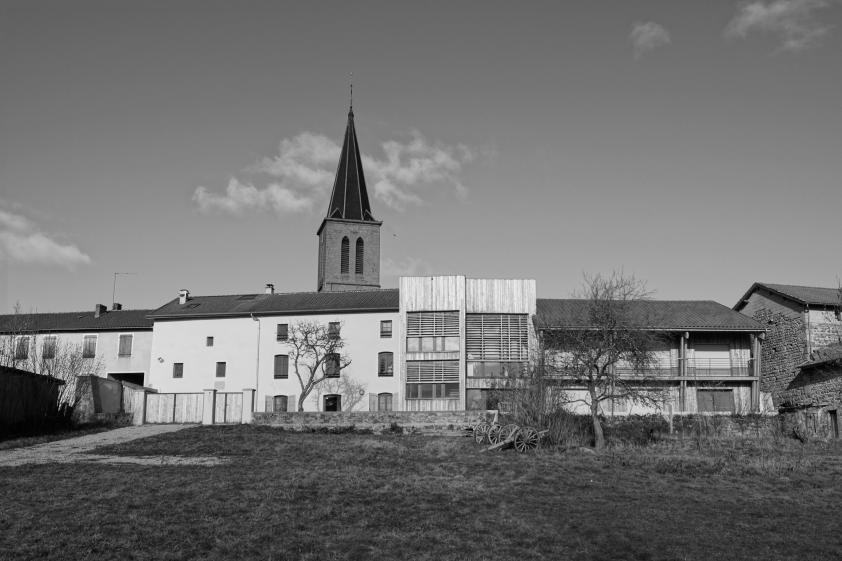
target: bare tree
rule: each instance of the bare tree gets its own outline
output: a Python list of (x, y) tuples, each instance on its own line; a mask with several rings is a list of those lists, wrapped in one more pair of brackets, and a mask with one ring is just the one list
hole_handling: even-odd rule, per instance
[(289, 326), (288, 341), (290, 358), (301, 389), (298, 401), (298, 411), (304, 411), (303, 406), (306, 399), (316, 387), (327, 379), (340, 377), (342, 371), (351, 364), (351, 360), (344, 352), (344, 342), (340, 335), (341, 325), (337, 324), (324, 325), (317, 322), (305, 321), (300, 321)]
[(366, 394), (367, 385), (342, 372), (338, 378), (327, 378), (322, 383), (317, 385), (311, 393), (313, 402), (318, 406), (323, 395), (327, 395), (334, 394), (342, 396), (342, 404), (343, 410), (352, 411), (363, 399)]
[(578, 295), (583, 301), (580, 317), (575, 318), (572, 325), (554, 326), (549, 318), (536, 318), (542, 331), (541, 344), (547, 355), (546, 366), (568, 390), (566, 397), (568, 403), (580, 402), (587, 406), (592, 420), (596, 448), (604, 448), (605, 440), (601, 417), (604, 403), (621, 400), (648, 406), (659, 406), (664, 400), (664, 391), (651, 383), (652, 368), (657, 362), (656, 350), (659, 346), (660, 335), (648, 329), (648, 323), (636, 303), (650, 297), (644, 282), (616, 271), (608, 275), (585, 276), (582, 289)]

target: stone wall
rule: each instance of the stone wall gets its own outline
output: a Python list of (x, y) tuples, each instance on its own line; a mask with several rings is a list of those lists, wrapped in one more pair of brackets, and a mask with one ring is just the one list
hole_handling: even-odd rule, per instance
[(780, 435), (782, 429), (781, 418), (776, 415), (772, 416), (760, 415), (675, 415), (673, 419), (673, 434), (688, 436), (745, 437), (769, 437)]
[(481, 420), (492, 420), (494, 411), (445, 411), (423, 412), (393, 411), (391, 412), (296, 412), (254, 413), (254, 424), (274, 426), (297, 430), (357, 428), (372, 430), (376, 432), (390, 430), (397, 426), (408, 432), (454, 430), (459, 430), (475, 424)]
[(765, 308), (759, 308), (755, 312), (753, 317), (768, 329), (766, 337), (761, 346), (761, 391), (771, 392), (775, 407), (780, 406), (785, 397), (786, 392), (798, 371), (798, 366), (808, 359), (807, 348), (806, 327), (802, 319), (789, 316), (783, 313)]

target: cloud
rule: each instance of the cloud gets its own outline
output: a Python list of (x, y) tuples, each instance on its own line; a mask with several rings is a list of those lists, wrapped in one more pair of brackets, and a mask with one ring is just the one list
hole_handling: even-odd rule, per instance
[(725, 31), (725, 36), (731, 38), (744, 38), (750, 33), (756, 31), (771, 33), (778, 36), (781, 42), (780, 50), (794, 52), (798, 52), (816, 45), (822, 37), (829, 33), (831, 28), (822, 24), (815, 16), (815, 12), (831, 5), (827, 0), (775, 0), (770, 2), (758, 1), (741, 4), (736, 15), (729, 23)]
[(669, 44), (671, 40), (669, 33), (663, 26), (653, 22), (637, 22), (633, 24), (629, 37), (632, 43), (634, 50), (634, 55), (636, 59), (640, 58), (645, 54), (655, 49)]
[(32, 220), (6, 209), (0, 208), (0, 258), (8, 259), (16, 262), (47, 265), (56, 265), (73, 269), (78, 265), (91, 263), (91, 258), (76, 246), (72, 244), (58, 242), (40, 230)]
[(313, 200), (276, 183), (270, 184), (261, 190), (251, 184), (244, 184), (235, 178), (231, 178), (224, 194), (215, 194), (200, 186), (194, 192), (193, 199), (202, 213), (209, 214), (216, 212), (238, 215), (246, 211), (256, 210), (261, 211), (272, 210), (278, 213), (294, 213), (309, 210), (312, 206)]
[(384, 276), (393, 276), (397, 277), (404, 276), (422, 276), (431, 274), (432, 268), (428, 262), (418, 258), (410, 257), (405, 257), (399, 260), (395, 260), (390, 258), (385, 258), (382, 260), (381, 271)]
[[(232, 176), (224, 193), (214, 193), (202, 186), (196, 188), (192, 198), (201, 213), (224, 213), (238, 215), (247, 211), (270, 210), (279, 213), (309, 212), (328, 197), (335, 177), (341, 146), (328, 137), (310, 132), (304, 132), (291, 139), (285, 139), (280, 143), (278, 155), (264, 158), (243, 172), (255, 176), (249, 183)], [(425, 193), (432, 187), (451, 189), (459, 199), (466, 199), (468, 190), (459, 177), (465, 165), (474, 161), (477, 156), (474, 150), (464, 144), (450, 145), (428, 141), (418, 130), (412, 130), (405, 140), (389, 140), (381, 143), (383, 158), (363, 155), (363, 164), (370, 191), (374, 198), (397, 210), (404, 210), (409, 206), (423, 204)], [(256, 186), (265, 175), (272, 179), (272, 184)]]

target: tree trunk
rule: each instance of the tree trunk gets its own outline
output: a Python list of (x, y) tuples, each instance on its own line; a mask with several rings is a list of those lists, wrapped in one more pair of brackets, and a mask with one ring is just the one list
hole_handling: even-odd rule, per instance
[(299, 397), (298, 402), (298, 406), (297, 410), (298, 412), (302, 412), (304, 411), (303, 404), (305, 400), (306, 396), (303, 392), (301, 393)]
[(601, 423), (599, 419), (599, 401), (596, 399), (595, 392), (591, 390), (591, 402), (590, 406), (591, 410), (591, 414), (594, 432), (594, 447), (599, 450), (605, 448), (605, 442), (604, 435)]

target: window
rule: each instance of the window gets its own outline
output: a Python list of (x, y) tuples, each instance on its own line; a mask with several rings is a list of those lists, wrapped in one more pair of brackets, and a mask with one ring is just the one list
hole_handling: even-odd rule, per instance
[(121, 334), (119, 337), (119, 343), (118, 356), (131, 356), (132, 353), (133, 335), (129, 334)]
[(24, 360), (28, 358), (29, 352), (30, 340), (28, 336), (24, 336), (16, 338), (15, 345), (14, 360)]
[(407, 361), (406, 392), (407, 399), (458, 399), (460, 390), (459, 377), (459, 362), (455, 361)]
[(274, 356), (274, 379), (284, 379), (288, 378), (288, 362), (289, 358), (288, 355), (279, 354)]
[(287, 341), (289, 337), (288, 330), (288, 324), (277, 324), (277, 328), (276, 341)]
[(391, 393), (381, 393), (376, 397), (378, 398), (377, 405), (377, 411), (393, 411), (392, 402), (393, 397)]
[(94, 358), (96, 354), (97, 335), (85, 335), (83, 339), (83, 347), (82, 358)]
[(213, 336), (210, 336), (206, 337), (206, 346), (209, 347), (213, 347), (214, 345), (214, 338)]
[(327, 356), (325, 360), (324, 367), (325, 377), (332, 378), (338, 378), (340, 375), (340, 357), (337, 353), (332, 353)]
[(380, 323), (380, 338), (392, 338), (392, 320), (382, 320)]
[(172, 377), (175, 378), (183, 378), (183, 363), (177, 362), (178, 363), (173, 363), (173, 370)]
[(341, 244), (340, 267), (340, 274), (349, 274), (349, 250), (350, 252), (349, 244), (350, 246), (348, 237), (343, 237)]
[(54, 359), (56, 354), (57, 340), (57, 336), (45, 336), (43, 341), (42, 350), (42, 359)]
[(466, 351), (468, 360), (513, 361), (528, 361), (528, 318), (526, 314), (466, 314)]
[(364, 274), (364, 242), (362, 238), (357, 238), (355, 250), (355, 274), (360, 275)]
[(389, 377), (393, 376), (393, 352), (380, 352), (378, 355), (378, 376), (383, 377)]
[(448, 352), (459, 351), (460, 346), (459, 339), (459, 313), (454, 311), (446, 312), (413, 312), (407, 313), (407, 352)]
[(733, 413), (735, 409), (733, 390), (729, 389), (721, 390), (707, 390), (699, 389), (697, 392), (697, 404), (698, 412), (728, 412)]
[(329, 338), (334, 340), (340, 337), (340, 322), (329, 322), (328, 330), (328, 334)]
[(219, 378), (225, 377), (226, 373), (226, 362), (217, 362), (216, 365), (216, 377)]
[(521, 377), (526, 374), (527, 362), (509, 362), (487, 361), (475, 362), (477, 361), (467, 361), (467, 377), (501, 378), (514, 377)]
[(284, 412), (288, 411), (288, 397), (285, 395), (275, 395), (273, 398), (273, 412)]

